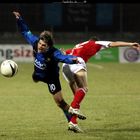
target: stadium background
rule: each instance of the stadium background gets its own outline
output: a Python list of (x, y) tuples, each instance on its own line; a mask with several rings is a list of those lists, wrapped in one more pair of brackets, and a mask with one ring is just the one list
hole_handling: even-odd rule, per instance
[[(1, 10), (0, 15), (1, 19), (0, 28), (0, 60), (9, 59), (13, 59), (17, 61), (32, 61), (32, 57), (31, 59), (30, 56), (26, 56), (26, 51), (30, 48), (27, 44), (24, 39), (18, 31), (17, 28), (14, 16), (12, 14), (12, 10), (19, 10), (28, 24), (32, 32), (38, 35), (42, 30), (51, 30), (54, 34), (56, 46), (62, 48), (73, 47), (75, 44), (88, 39), (93, 35), (97, 35), (101, 40), (110, 40), (114, 41), (116, 40), (131, 41), (135, 41), (139, 42), (140, 30), (139, 26), (140, 24), (140, 17), (138, 16), (140, 13), (139, 9), (140, 5), (139, 3), (93, 3), (65, 3), (55, 2), (53, 3), (37, 3), (25, 4), (18, 3), (8, 4), (4, 3), (0, 4), (0, 8)], [(89, 61), (102, 62), (136, 62), (140, 62), (140, 57), (139, 52), (131, 49), (127, 49), (117, 48), (103, 51), (91, 59)], [(17, 54), (14, 53), (17, 52)]]

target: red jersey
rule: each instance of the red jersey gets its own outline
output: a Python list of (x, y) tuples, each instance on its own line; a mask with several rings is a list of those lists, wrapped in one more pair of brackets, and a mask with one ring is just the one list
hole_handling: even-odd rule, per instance
[(100, 50), (102, 46), (101, 44), (95, 44), (95, 41), (94, 40), (90, 40), (82, 43), (77, 44), (74, 48), (66, 50), (66, 54), (70, 54), (76, 56), (78, 56), (84, 59), (85, 63), (86, 62)]

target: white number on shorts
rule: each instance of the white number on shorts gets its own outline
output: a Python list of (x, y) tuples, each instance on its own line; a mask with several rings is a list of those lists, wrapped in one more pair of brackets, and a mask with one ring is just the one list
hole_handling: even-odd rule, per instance
[(56, 88), (54, 84), (49, 84), (50, 89), (52, 92), (55, 91)]

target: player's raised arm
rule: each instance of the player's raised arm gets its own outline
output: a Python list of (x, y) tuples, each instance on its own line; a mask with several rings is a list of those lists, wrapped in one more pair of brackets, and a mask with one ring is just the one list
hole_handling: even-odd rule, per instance
[(15, 11), (13, 11), (13, 13), (15, 17), (17, 20), (17, 24), (19, 29), (21, 33), (27, 41), (27, 42), (33, 46), (33, 44), (34, 44), (37, 39), (38, 41), (38, 37), (32, 34), (30, 30), (29, 29), (29, 28), (23, 19), (20, 13)]
[(14, 10), (13, 15), (14, 13), (15, 17), (17, 20), (18, 27), (22, 33), (23, 34), (30, 31), (27, 25), (23, 19), (20, 13), (19, 12), (15, 12)]

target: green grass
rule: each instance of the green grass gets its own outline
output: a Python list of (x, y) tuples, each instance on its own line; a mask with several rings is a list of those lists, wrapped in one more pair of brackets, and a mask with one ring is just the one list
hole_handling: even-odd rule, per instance
[[(81, 109), (83, 113), (87, 115), (87, 120), (79, 120), (79, 126), (86, 132), (82, 134), (77, 134), (67, 131), (67, 122), (62, 111), (57, 107), (48, 91), (47, 86), (43, 83), (34, 83), (31, 78), (33, 68), (32, 64), (25, 63), (21, 64), (20, 62), (19, 67), (19, 71), (17, 75), (12, 78), (6, 78), (0, 75), (0, 140), (67, 140), (140, 140), (140, 64), (127, 64), (107, 63), (91, 64), (87, 64), (88, 70), (89, 91), (81, 105)], [(73, 98), (70, 89), (61, 74), (62, 89), (64, 98), (70, 103)]]

